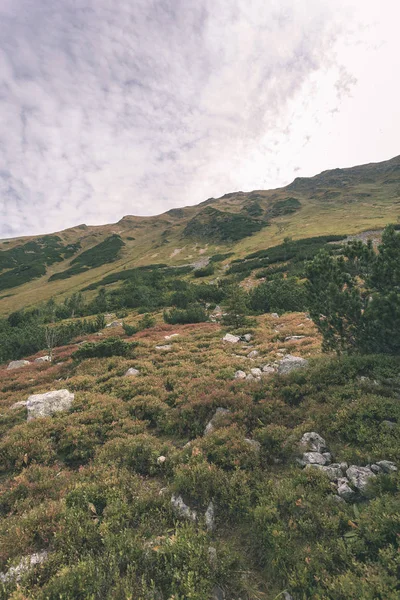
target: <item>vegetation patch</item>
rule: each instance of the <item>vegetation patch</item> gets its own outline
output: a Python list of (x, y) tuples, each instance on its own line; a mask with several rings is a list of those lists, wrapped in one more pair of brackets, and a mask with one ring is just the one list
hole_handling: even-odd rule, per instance
[(283, 200), (275, 202), (269, 207), (266, 214), (268, 218), (273, 218), (282, 216), (292, 214), (298, 211), (301, 207), (301, 203), (297, 198), (290, 197)]
[(220, 211), (211, 207), (207, 207), (198, 213), (186, 226), (183, 233), (184, 237), (191, 237), (196, 239), (229, 242), (237, 241), (243, 238), (251, 235), (260, 230), (268, 224), (264, 221), (255, 219), (241, 214), (225, 212)]

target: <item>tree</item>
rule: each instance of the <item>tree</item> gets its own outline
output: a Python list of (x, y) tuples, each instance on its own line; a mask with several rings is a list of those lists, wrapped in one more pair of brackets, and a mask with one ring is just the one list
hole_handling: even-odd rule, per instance
[(224, 316), (224, 322), (237, 328), (244, 325), (246, 320), (245, 316), (248, 312), (248, 294), (237, 284), (235, 284), (230, 287), (224, 304), (226, 312)]

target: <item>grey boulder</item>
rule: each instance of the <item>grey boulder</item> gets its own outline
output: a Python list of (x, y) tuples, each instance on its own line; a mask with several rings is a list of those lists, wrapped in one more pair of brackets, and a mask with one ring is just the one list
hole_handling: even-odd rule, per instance
[(11, 370), (16, 369), (27, 366), (32, 363), (26, 360), (18, 360), (16, 361), (11, 361), (7, 367), (7, 370)]
[(302, 458), (303, 462), (307, 465), (320, 465), (324, 466), (327, 462), (325, 457), (320, 453), (318, 452), (304, 452)]
[(43, 394), (37, 394), (29, 396), (26, 404), (28, 412), (28, 421), (40, 417), (47, 417), (52, 415), (55, 413), (68, 410), (71, 408), (74, 398), (74, 394), (65, 389), (47, 392)]
[(397, 471), (397, 467), (396, 467), (395, 463), (392, 462), (387, 460), (383, 460), (376, 463), (385, 473), (388, 473)]
[(300, 357), (294, 356), (289, 354), (282, 359), (279, 363), (278, 370), (278, 374), (285, 375), (292, 372), (292, 371), (307, 367), (308, 363), (306, 359)]
[(354, 497), (355, 493), (353, 489), (349, 486), (349, 482), (347, 478), (343, 477), (342, 478), (338, 478), (337, 483), (337, 492), (339, 497), (346, 501), (350, 500)]
[(185, 504), (181, 496), (172, 495), (171, 500), (171, 504), (174, 511), (177, 515), (183, 518), (190, 520), (194, 522), (197, 520), (197, 513)]
[(7, 572), (3, 573), (0, 573), (0, 580), (3, 584), (13, 580), (17, 582), (21, 579), (22, 576), (35, 566), (44, 562), (49, 554), (45, 550), (28, 556), (23, 557), (17, 565), (9, 568)]
[(40, 357), (36, 358), (34, 362), (36, 363), (40, 363), (51, 362), (51, 357), (48, 355), (47, 355)]
[(233, 343), (237, 343), (240, 341), (240, 337), (228, 333), (224, 336), (223, 341), (226, 342)]
[(307, 447), (311, 451), (318, 452), (322, 453), (327, 451), (327, 447), (326, 442), (318, 433), (314, 432), (307, 432), (303, 434), (303, 435), (300, 441), (300, 445)]
[(234, 378), (237, 379), (246, 379), (246, 373), (244, 371), (240, 370), (239, 370), (235, 372)]
[(138, 369), (132, 368), (130, 368), (126, 371), (125, 376), (126, 377), (135, 377), (139, 375), (140, 375), (140, 371)]
[(220, 408), (217, 408), (215, 413), (212, 418), (206, 426), (205, 430), (204, 431), (204, 436), (206, 436), (214, 432), (215, 428), (215, 425), (217, 425), (219, 420), (225, 415), (229, 414), (231, 410), (223, 408), (219, 407)]
[(372, 470), (368, 467), (361, 467), (354, 465), (352, 465), (347, 469), (346, 474), (348, 479), (353, 486), (362, 493), (365, 491), (369, 482), (376, 477)]

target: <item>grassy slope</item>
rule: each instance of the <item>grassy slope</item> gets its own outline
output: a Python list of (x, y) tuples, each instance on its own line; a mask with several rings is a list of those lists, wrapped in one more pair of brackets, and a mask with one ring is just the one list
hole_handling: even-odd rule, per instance
[[(297, 238), (328, 234), (356, 233), (365, 230), (383, 228), (388, 222), (397, 222), (400, 215), (400, 156), (389, 161), (348, 169), (328, 171), (310, 179), (297, 179), (289, 186), (276, 190), (229, 194), (217, 200), (210, 200), (197, 206), (183, 208), (178, 214), (174, 211), (153, 217), (125, 217), (116, 224), (96, 227), (79, 226), (57, 234), (67, 243), (81, 241), (83, 251), (94, 246), (113, 233), (119, 233), (126, 244), (118, 261), (98, 267), (68, 279), (48, 283), (48, 277), (54, 273), (66, 270), (69, 266), (70, 260), (55, 264), (48, 268), (46, 276), (16, 288), (3, 291), (0, 296), (0, 315), (22, 307), (46, 300), (52, 296), (63, 296), (78, 290), (112, 272), (140, 265), (155, 263), (182, 264), (195, 261), (204, 256), (209, 256), (219, 251), (232, 250), (238, 258), (256, 250), (278, 244), (287, 236)], [(275, 202), (291, 197), (299, 199), (303, 206), (297, 213), (272, 219), (272, 224), (251, 236), (230, 244), (212, 244), (183, 237), (182, 233), (189, 221), (208, 205), (223, 211), (242, 212), (255, 198), (265, 212)], [(11, 241), (6, 245), (0, 242), (0, 249), (8, 249), (20, 243), (20, 239)]]

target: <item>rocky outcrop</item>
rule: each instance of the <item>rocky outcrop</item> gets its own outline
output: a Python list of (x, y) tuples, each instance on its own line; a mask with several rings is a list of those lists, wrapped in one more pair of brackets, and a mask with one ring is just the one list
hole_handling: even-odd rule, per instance
[(16, 369), (27, 366), (31, 364), (29, 361), (25, 360), (19, 360), (15, 361), (11, 361), (7, 367), (7, 370), (11, 370)]
[(205, 522), (207, 531), (210, 532), (214, 531), (215, 527), (215, 512), (214, 505), (212, 501), (210, 501), (210, 502), (207, 509), (205, 513)]
[(29, 396), (26, 404), (28, 412), (28, 421), (40, 417), (47, 417), (52, 415), (55, 413), (68, 410), (71, 408), (74, 398), (74, 394), (65, 389), (47, 392), (43, 394), (37, 394)]
[(28, 556), (23, 557), (17, 565), (8, 569), (5, 573), (0, 573), (0, 581), (3, 583), (7, 583), (14, 580), (16, 583), (20, 580), (22, 576), (35, 566), (44, 562), (49, 554), (45, 550)]
[(303, 358), (295, 356), (289, 354), (282, 359), (279, 363), (278, 370), (278, 374), (285, 375), (292, 372), (292, 371), (307, 367), (309, 362)]
[(171, 504), (174, 511), (178, 516), (195, 522), (197, 519), (197, 513), (185, 504), (181, 496), (172, 495), (171, 500)]

